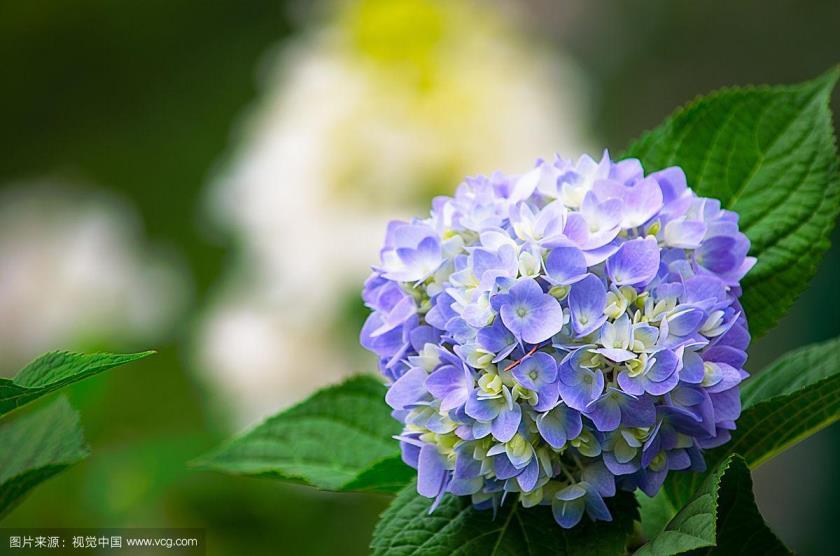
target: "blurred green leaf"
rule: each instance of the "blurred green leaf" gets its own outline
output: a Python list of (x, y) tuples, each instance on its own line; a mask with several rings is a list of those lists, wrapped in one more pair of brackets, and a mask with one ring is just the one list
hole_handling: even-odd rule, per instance
[(510, 500), (496, 512), (476, 510), (472, 507), (469, 497), (446, 496), (432, 514), (428, 513), (433, 501), (416, 493), (416, 484), (413, 480), (397, 496), (383, 514), (374, 531), (371, 548), (375, 555), (425, 555), (450, 554), (469, 555), (501, 554), (512, 555), (551, 554), (597, 556), (613, 556), (624, 553), (628, 540), (633, 532), (633, 523), (638, 514), (633, 495), (623, 492), (607, 501), (615, 521), (609, 522), (593, 522), (585, 518), (580, 524), (569, 530), (563, 529), (555, 522), (549, 507), (542, 506), (526, 509), (514, 500)]
[[(703, 454), (710, 470), (734, 453), (740, 454), (750, 468), (754, 468), (840, 419), (840, 337), (789, 352), (767, 368), (745, 382), (741, 390), (743, 411), (730, 442)], [(650, 537), (691, 498), (710, 472), (704, 473), (671, 473), (656, 497), (649, 499), (640, 495), (643, 531)]]
[(35, 486), (89, 455), (77, 413), (63, 396), (45, 408), (0, 426), (0, 518), (7, 513)]
[(106, 353), (82, 354), (60, 351), (44, 354), (25, 367), (12, 380), (0, 378), (0, 416), (54, 391), (114, 367), (148, 357), (156, 352), (152, 351), (123, 355)]
[(740, 214), (740, 226), (752, 242), (751, 254), (758, 258), (758, 263), (742, 281), (743, 293), (742, 301), (752, 334), (757, 337), (769, 330), (787, 311), (815, 274), (840, 211), (840, 183), (837, 152), (828, 102), (840, 71), (836, 68), (816, 79), (799, 85), (725, 89), (694, 101), (671, 116), (664, 124), (643, 136), (628, 149), (627, 155), (639, 158), (648, 172), (679, 164), (685, 172), (690, 186), (700, 195), (719, 199), (725, 207)]
[(711, 473), (692, 498), (670, 521), (658, 535), (636, 552), (637, 556), (669, 556), (699, 549), (705, 550), (691, 553), (720, 554), (761, 554), (765, 555), (790, 554), (790, 552), (768, 527), (759, 512), (753, 497), (751, 476), (745, 460), (737, 455), (731, 455)]
[(296, 406), (270, 418), (252, 430), (195, 462), (196, 467), (238, 474), (275, 477), (330, 490), (356, 490), (394, 492), (407, 480), (406, 466), (394, 458), (399, 458), (399, 443), (391, 437), (401, 432), (401, 426), (390, 414), (390, 410), (384, 401), (386, 387), (373, 377), (362, 374), (339, 385), (321, 390)]

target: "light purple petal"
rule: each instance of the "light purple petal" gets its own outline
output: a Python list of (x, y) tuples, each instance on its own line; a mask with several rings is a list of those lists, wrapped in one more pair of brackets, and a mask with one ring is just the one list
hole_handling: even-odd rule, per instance
[(650, 237), (631, 240), (621, 245), (618, 251), (606, 261), (606, 271), (612, 283), (619, 286), (624, 285), (646, 284), (654, 278), (659, 268), (659, 248), (655, 238)]
[(560, 405), (549, 411), (540, 415), (536, 421), (537, 428), (541, 435), (553, 448), (558, 449), (562, 448), (568, 440), (575, 438), (579, 435), (582, 429), (582, 422), (580, 414), (576, 411), (564, 405)]
[(655, 382), (647, 380), (645, 384), (645, 390), (650, 394), (657, 396), (666, 394), (675, 388), (679, 382), (679, 378), (676, 373), (659, 382)]
[(698, 221), (690, 221), (683, 218), (679, 218), (669, 222), (665, 225), (664, 234), (665, 244), (671, 247), (686, 249), (696, 249), (701, 243), (707, 231), (706, 225), (702, 222)]
[(494, 471), (498, 479), (505, 480), (515, 477), (522, 471), (516, 468), (510, 461), (505, 453), (503, 451), (501, 454), (497, 455), (493, 458)]
[(558, 373), (556, 360), (548, 354), (543, 352), (538, 352), (526, 358), (518, 365), (513, 370), (513, 375), (520, 384), (531, 390), (539, 390), (544, 384), (555, 383)]
[(424, 398), (427, 394), (425, 383), (428, 376), (424, 369), (418, 368), (412, 368), (396, 381), (388, 390), (385, 397), (386, 403), (395, 409), (403, 409), (418, 402)]
[(561, 397), (568, 406), (583, 412), (589, 404), (600, 396), (604, 388), (604, 376), (600, 370), (594, 371), (587, 369), (573, 366), (568, 362), (560, 366), (559, 374), (561, 379), (559, 383)]
[(637, 356), (632, 352), (628, 350), (615, 348), (599, 348), (592, 351), (602, 355), (613, 362), (622, 363), (633, 359)]
[(586, 408), (585, 415), (591, 419), (599, 431), (607, 432), (617, 429), (621, 422), (621, 411), (619, 403), (611, 389), (607, 389), (609, 390), (596, 400), (589, 403)]
[(462, 367), (458, 368), (453, 365), (446, 365), (429, 375), (426, 381), (426, 387), (434, 397), (442, 400), (440, 409), (444, 411), (448, 411), (465, 403), (468, 397), (470, 388), (469, 371)]
[(622, 390), (627, 393), (633, 395), (642, 395), (645, 391), (644, 385), (645, 381), (643, 375), (639, 375), (635, 377), (631, 377), (626, 370), (622, 370), (617, 377), (617, 381)]
[(521, 490), (524, 492), (528, 492), (534, 489), (539, 479), (539, 464), (536, 457), (532, 457), (528, 464), (517, 477), (517, 481)]
[(505, 407), (493, 421), (491, 427), (492, 435), (500, 442), (507, 442), (513, 438), (517, 431), (521, 421), (521, 407), (518, 403), (514, 403), (511, 408)]
[(741, 406), (738, 388), (732, 388), (722, 392), (710, 394), (711, 403), (714, 409), (715, 416), (715, 420), (719, 421), (726, 420), (735, 420), (740, 416)]
[(702, 382), (704, 378), (704, 370), (703, 359), (696, 353), (692, 351), (684, 351), (682, 358), (682, 368), (679, 373), (680, 379), (688, 383), (694, 384), (698, 384)]
[(586, 275), (587, 269), (587, 265), (586, 260), (583, 254), (578, 248), (571, 246), (561, 246), (553, 249), (549, 254), (545, 262), (545, 266), (548, 278), (553, 284), (560, 285), (568, 285), (580, 280)]
[(680, 300), (684, 303), (699, 306), (719, 303), (726, 300), (726, 291), (724, 283), (716, 277), (711, 275), (698, 275), (687, 279), (684, 283), (684, 293)]
[(529, 344), (537, 344), (546, 340), (560, 331), (563, 325), (563, 313), (559, 302), (552, 296), (544, 293), (538, 283), (532, 279), (521, 279), (509, 291), (509, 300), (501, 306), (499, 312), (504, 324), (513, 334)]
[(446, 471), (443, 464), (443, 460), (437, 448), (431, 444), (426, 444), (421, 448), (418, 460), (418, 469), (417, 492), (421, 495), (430, 498), (434, 498), (440, 493), (443, 486)]
[(506, 403), (503, 398), (489, 399), (481, 399), (477, 397), (480, 390), (475, 389), (470, 393), (465, 405), (465, 411), (468, 416), (479, 421), (489, 422), (496, 418)]
[(680, 359), (673, 351), (667, 350), (663, 350), (654, 354), (655, 362), (645, 373), (648, 379), (654, 382), (661, 382), (672, 376), (677, 369)]
[(605, 245), (595, 249), (590, 249), (583, 252), (587, 266), (590, 267), (597, 265), (605, 261), (616, 252), (617, 252), (620, 246), (617, 241), (614, 241)]
[(560, 382), (555, 382), (542, 385), (537, 391), (538, 397), (538, 403), (534, 406), (534, 410), (540, 412), (547, 411), (557, 405), (560, 398)]
[(575, 212), (568, 214), (564, 230), (564, 235), (580, 247), (586, 245), (589, 235), (589, 229), (585, 219), (580, 213)]
[(694, 308), (690, 308), (674, 315), (668, 318), (669, 333), (675, 336), (687, 336), (695, 333), (703, 323), (705, 319), (705, 314), (702, 310)]
[(622, 202), (617, 199), (609, 199), (600, 203), (593, 192), (588, 192), (584, 198), (581, 211), (589, 228), (588, 238), (581, 248), (585, 250), (595, 249), (607, 244), (613, 240), (619, 232), (622, 208)]
[(606, 303), (606, 288), (599, 278), (591, 274), (571, 286), (568, 302), (571, 318), (572, 326), (578, 336), (587, 335), (599, 327), (605, 321), (604, 310)]
[(647, 178), (637, 183), (636, 185), (628, 189), (624, 197), (624, 207), (622, 221), (622, 227), (627, 228), (634, 228), (643, 225), (656, 215), (663, 206), (663, 196), (659, 185), (655, 179)]

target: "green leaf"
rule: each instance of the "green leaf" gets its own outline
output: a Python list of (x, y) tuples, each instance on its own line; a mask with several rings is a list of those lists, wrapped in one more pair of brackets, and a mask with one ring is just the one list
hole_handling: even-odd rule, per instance
[(721, 459), (724, 451), (740, 453), (752, 469), (758, 466), (799, 442), (840, 420), (840, 337), (829, 341), (808, 346), (788, 353), (760, 373), (746, 381), (741, 391), (741, 397), (744, 410), (730, 443), (715, 450), (712, 458)]
[(277, 477), (329, 490), (358, 490), (394, 492), (412, 475), (404, 464), (395, 460), (400, 454), (399, 443), (391, 437), (401, 432), (401, 424), (390, 416), (390, 409), (384, 402), (386, 388), (374, 378), (366, 375), (352, 378), (340, 385), (321, 390), (300, 404), (271, 418), (247, 433), (197, 461), (195, 466), (237, 474)]
[[(840, 419), (840, 337), (789, 352), (767, 368), (745, 382), (741, 390), (743, 411), (730, 442), (703, 454), (710, 470), (733, 453), (739, 453), (752, 469)], [(703, 482), (706, 474), (694, 473), (671, 473), (661, 491), (652, 499), (640, 499), (643, 531), (648, 539), (688, 500)]]
[(494, 516), (492, 511), (480, 511), (472, 508), (469, 498), (447, 495), (433, 513), (428, 513), (433, 501), (416, 494), (416, 483), (412, 482), (401, 491), (382, 515), (374, 531), (371, 547), (375, 555), (403, 556), (436, 555), (545, 555), (549, 554), (599, 556), (613, 556), (624, 553), (628, 540), (633, 532), (633, 523), (638, 514), (633, 495), (622, 493), (607, 501), (615, 521), (609, 522), (592, 522), (586, 518), (577, 526), (570, 530), (563, 530), (553, 519), (550, 508), (545, 506), (526, 509), (511, 498)]
[(690, 185), (698, 194), (719, 199), (724, 207), (740, 213), (740, 226), (752, 242), (751, 254), (758, 258), (758, 263), (742, 281), (744, 294), (742, 300), (752, 334), (757, 337), (769, 330), (786, 312), (814, 275), (825, 251), (840, 210), (840, 182), (837, 153), (829, 106), (830, 94), (840, 74), (840, 69), (836, 68), (816, 79), (799, 85), (725, 89), (694, 101), (674, 114), (661, 126), (645, 135), (628, 149), (627, 155), (639, 158), (648, 172), (675, 165), (683, 167)]
[(105, 353), (89, 354), (81, 354), (62, 351), (45, 354), (26, 366), (12, 379), (0, 378), (0, 416), (63, 387), (117, 366), (144, 358), (156, 353), (152, 351), (125, 355)]
[(641, 533), (644, 539), (653, 539), (660, 533), (665, 526), (676, 514), (680, 508), (670, 494), (667, 482), (654, 497), (648, 497), (645, 493), (640, 490), (635, 491), (636, 499), (639, 504)]
[(759, 512), (753, 497), (750, 472), (744, 459), (736, 454), (725, 459), (707, 478), (693, 497), (673, 518), (658, 535), (636, 552), (637, 556), (670, 556), (690, 551), (694, 554), (761, 554), (765, 555), (790, 554), (790, 552), (768, 527)]
[(371, 492), (394, 493), (398, 492), (416, 477), (416, 470), (405, 464), (400, 456), (393, 456), (373, 464), (364, 470), (354, 479), (342, 487), (343, 490), (362, 492)]
[(79, 422), (79, 416), (64, 397), (60, 397), (45, 408), (0, 426), (0, 503), (0, 518), (10, 511), (31, 489), (71, 465), (87, 457), (89, 453)]

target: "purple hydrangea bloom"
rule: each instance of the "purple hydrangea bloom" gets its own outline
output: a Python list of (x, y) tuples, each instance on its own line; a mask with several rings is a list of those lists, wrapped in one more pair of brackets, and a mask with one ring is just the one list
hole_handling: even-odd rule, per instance
[(645, 175), (639, 160), (612, 161), (605, 152), (603, 159), (541, 161), (523, 176), (468, 177), (453, 197), (435, 198), (430, 218), (389, 224), (380, 263), (365, 284), (363, 299), (372, 312), (361, 332), (361, 344), (377, 355), (389, 388), (386, 400), (406, 429), (399, 437), (404, 461), (418, 470), (418, 492), (439, 502), (444, 495), (471, 496), (476, 508), (495, 508), (514, 495), (523, 506), (549, 505), (560, 527), (571, 528), (585, 515), (596, 520), (611, 520), (605, 500), (621, 489), (656, 493), (670, 471), (704, 469), (703, 451), (726, 442), (740, 413), (738, 385), (747, 375), (743, 369), (749, 338), (746, 319), (738, 300), (741, 279), (754, 264), (747, 237), (738, 230), (737, 214), (721, 209), (718, 201), (698, 197), (688, 186), (683, 171), (676, 167)]

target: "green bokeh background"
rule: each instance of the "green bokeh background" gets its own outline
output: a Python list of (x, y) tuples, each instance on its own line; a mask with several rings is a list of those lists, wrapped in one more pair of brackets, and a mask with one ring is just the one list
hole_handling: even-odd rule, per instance
[[(188, 338), (198, 310), (206, 303), (236, 252), (235, 244), (206, 225), (202, 202), (208, 178), (232, 147), (232, 129), (257, 97), (256, 70), (266, 52), (300, 30), (304, 3), (288, 5), (278, 1), (115, 0), (31, 1), (0, 3), (0, 184), (50, 175), (113, 190), (137, 206), (150, 242), (169, 247), (183, 257), (194, 287), (191, 309), (163, 345), (158, 356), (70, 389), (94, 453), (90, 459), (38, 488), (2, 525), (40, 527), (207, 527), (209, 554), (363, 554), (386, 498), (362, 495), (335, 495), (265, 480), (236, 478), (190, 471), (186, 463), (230, 434), (229, 418), (213, 406), (190, 370)], [(590, 129), (599, 142), (617, 152), (644, 129), (654, 126), (675, 107), (701, 93), (730, 84), (796, 82), (818, 75), (840, 59), (839, 2), (666, 2), (556, 2), (528, 1), (535, 34), (571, 54), (590, 80)], [(802, 554), (830, 553), (840, 481), (831, 479), (840, 450), (840, 430), (836, 425), (755, 472), (761, 510), (787, 543)], [(778, 328), (753, 346), (749, 368), (754, 371), (792, 347), (840, 334), (838, 276), (840, 251), (835, 241), (812, 287)], [(360, 321), (356, 311), (339, 341), (354, 341)], [(148, 348), (123, 344), (122, 349)]]

